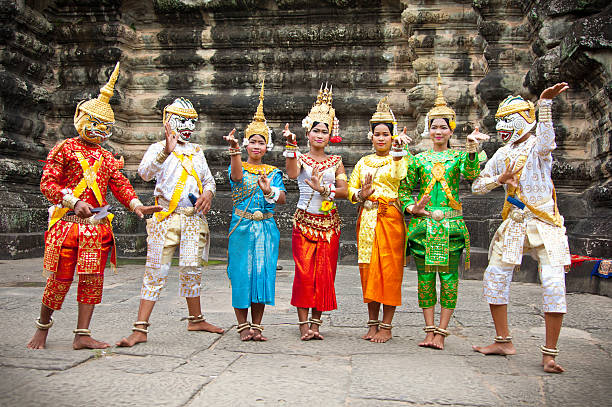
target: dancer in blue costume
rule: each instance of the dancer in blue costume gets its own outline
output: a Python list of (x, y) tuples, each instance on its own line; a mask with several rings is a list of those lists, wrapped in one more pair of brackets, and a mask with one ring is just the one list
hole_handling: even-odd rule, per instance
[[(225, 138), (229, 145), (229, 153), (231, 157), (231, 164), (229, 168), (233, 207), (233, 211), (229, 235), (229, 256), (227, 272), (232, 286), (232, 305), (235, 310), (241, 340), (264, 341), (268, 339), (262, 335), (263, 327), (261, 323), (266, 305), (274, 305), (276, 271), (280, 234), (273, 216), (275, 204), (284, 204), (286, 191), (282, 179), (282, 173), (278, 168), (262, 163), (262, 159), (267, 150), (271, 148), (270, 133), (263, 112), (263, 95), (264, 89), (262, 84), (259, 105), (252, 121), (246, 129), (243, 143), (246, 147), (248, 158), (247, 162), (241, 161), (241, 150), (235, 136), (235, 128)], [(247, 321), (249, 306), (251, 310), (252, 323)]]

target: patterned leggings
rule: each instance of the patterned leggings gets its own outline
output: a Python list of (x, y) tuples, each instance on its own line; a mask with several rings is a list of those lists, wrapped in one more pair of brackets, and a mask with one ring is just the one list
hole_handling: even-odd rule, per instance
[(429, 308), (434, 306), (437, 302), (436, 279), (436, 274), (439, 274), (440, 284), (440, 304), (443, 308), (452, 309), (456, 307), (458, 287), (458, 266), (461, 256), (461, 251), (457, 252), (451, 252), (449, 256), (449, 272), (425, 272), (424, 257), (413, 256), (417, 267), (418, 275), (418, 295), (420, 308)]

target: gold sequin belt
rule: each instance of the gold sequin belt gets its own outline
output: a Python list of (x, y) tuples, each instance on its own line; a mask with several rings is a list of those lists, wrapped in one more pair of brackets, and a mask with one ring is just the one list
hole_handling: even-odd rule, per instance
[(106, 217), (103, 218), (98, 220), (93, 218), (93, 216), (88, 218), (81, 218), (75, 215), (65, 215), (60, 219), (69, 222), (83, 224), (93, 225), (108, 224), (108, 218)]
[[(364, 209), (378, 209), (379, 205), (382, 203), (378, 201), (366, 200), (362, 203)], [(402, 212), (398, 202), (397, 199), (391, 199), (393, 200), (389, 200), (388, 205), (389, 205), (396, 207), (400, 212)]]
[(293, 220), (294, 224), (302, 229), (306, 228), (321, 232), (326, 232), (332, 230), (339, 232), (340, 230), (340, 217), (335, 209), (330, 211), (329, 214), (313, 214), (298, 208), (294, 214)]
[(235, 214), (240, 217), (256, 221), (261, 221), (265, 219), (268, 219), (273, 217), (273, 213), (271, 212), (264, 213), (258, 210), (257, 210), (252, 213), (239, 209), (236, 208), (234, 211)]
[(434, 220), (439, 221), (443, 219), (449, 219), (462, 216), (462, 210), (457, 210), (450, 208), (446, 209), (431, 207), (426, 209), (429, 209), (430, 215), (426, 216)]

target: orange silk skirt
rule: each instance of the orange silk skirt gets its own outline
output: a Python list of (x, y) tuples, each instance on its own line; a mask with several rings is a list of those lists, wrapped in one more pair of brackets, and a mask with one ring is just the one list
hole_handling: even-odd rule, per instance
[[(377, 302), (391, 306), (401, 306), (401, 290), (403, 275), (405, 244), (406, 236), (404, 218), (401, 212), (394, 206), (388, 205), (384, 213), (379, 209), (370, 263), (359, 263), (364, 303)], [(357, 227), (357, 236), (359, 236), (360, 220), (362, 216), (359, 216)]]

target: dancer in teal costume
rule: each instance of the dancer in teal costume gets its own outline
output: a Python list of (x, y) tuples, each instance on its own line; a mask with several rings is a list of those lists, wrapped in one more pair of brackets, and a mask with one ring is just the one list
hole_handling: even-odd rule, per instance
[[(286, 191), (282, 179), (282, 173), (278, 168), (262, 163), (262, 158), (272, 146), (270, 139), (270, 130), (266, 123), (263, 111), (263, 93), (264, 89), (262, 84), (260, 102), (252, 122), (246, 128), (243, 142), (248, 154), (248, 159), (245, 163), (241, 159), (241, 150), (235, 136), (235, 128), (225, 138), (229, 145), (229, 152), (231, 159), (229, 170), (233, 207), (229, 233), (228, 262), (227, 272), (232, 286), (232, 302), (238, 323), (237, 327), (241, 340), (267, 341), (262, 334), (264, 328), (261, 323), (266, 305), (275, 305), (275, 285), (280, 233), (273, 217), (275, 204), (284, 204)], [(249, 307), (251, 310), (252, 323), (247, 321)]]

